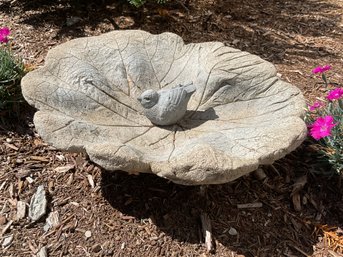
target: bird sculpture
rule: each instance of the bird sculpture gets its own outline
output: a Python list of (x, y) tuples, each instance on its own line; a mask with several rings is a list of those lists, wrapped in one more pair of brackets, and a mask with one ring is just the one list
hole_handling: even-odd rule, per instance
[(187, 105), (189, 101), (192, 94), (196, 91), (196, 87), (192, 83), (185, 85), (179, 85), (175, 87), (168, 89), (164, 89), (157, 91), (150, 89), (143, 92), (137, 99), (140, 102), (144, 109), (144, 113), (146, 116), (153, 124), (162, 126), (175, 124), (178, 121), (186, 114), (187, 109)]

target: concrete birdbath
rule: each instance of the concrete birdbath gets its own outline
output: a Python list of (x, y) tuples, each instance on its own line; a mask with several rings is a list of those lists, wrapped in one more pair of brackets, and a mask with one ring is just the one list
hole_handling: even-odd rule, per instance
[[(179, 36), (169, 33), (155, 35), (142, 31), (115, 31), (99, 36), (75, 39), (60, 45), (49, 51), (44, 66), (26, 75), (22, 81), (22, 89), (25, 100), (38, 109), (34, 118), (36, 129), (43, 139), (59, 149), (70, 151), (86, 152), (91, 160), (108, 170), (122, 170), (131, 173), (153, 173), (177, 183), (191, 185), (226, 183), (257, 169), (259, 165), (270, 164), (292, 151), (302, 143), (307, 132), (303, 118), (305, 102), (301, 92), (294, 86), (277, 78), (275, 67), (257, 56), (226, 46), (219, 42), (213, 42), (185, 44)], [(172, 89), (180, 85), (192, 85), (190, 98), (186, 103), (187, 112), (178, 120), (167, 126), (152, 123), (147, 117), (147, 112), (139, 100), (147, 89), (159, 92)]]

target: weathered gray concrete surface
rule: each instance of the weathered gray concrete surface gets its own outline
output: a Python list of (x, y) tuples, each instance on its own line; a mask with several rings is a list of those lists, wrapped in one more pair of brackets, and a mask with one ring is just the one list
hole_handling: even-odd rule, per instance
[[(300, 90), (276, 77), (276, 67), (257, 56), (228, 47), (218, 42), (211, 42), (195, 44), (185, 44), (180, 37), (171, 33), (153, 35), (143, 31), (116, 31), (99, 36), (72, 40), (49, 51), (45, 66), (26, 75), (22, 81), (22, 89), (25, 99), (38, 109), (34, 119), (37, 130), (43, 139), (60, 149), (87, 152), (91, 160), (109, 170), (122, 170), (130, 172), (151, 172), (180, 184), (209, 184), (224, 183), (235, 179), (256, 169), (261, 164), (269, 164), (282, 157), (299, 146), (306, 136), (306, 126), (302, 119), (305, 103)], [(137, 99), (147, 89), (157, 90), (171, 88), (179, 84), (188, 84), (192, 82), (196, 87), (196, 91), (191, 97), (185, 117), (174, 125), (161, 127), (152, 124), (144, 114), (144, 109)]]

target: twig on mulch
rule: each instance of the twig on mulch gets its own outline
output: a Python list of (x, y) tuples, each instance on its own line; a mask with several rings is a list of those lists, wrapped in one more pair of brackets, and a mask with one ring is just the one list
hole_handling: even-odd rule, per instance
[(239, 209), (254, 208), (259, 208), (263, 207), (263, 206), (262, 202), (256, 202), (254, 203), (249, 203), (241, 204), (237, 204), (237, 208)]
[(331, 249), (341, 254), (343, 254), (343, 238), (342, 233), (340, 233), (338, 232), (342, 230), (341, 229), (336, 227), (330, 227), (327, 225), (316, 224), (316, 234), (321, 233), (319, 232), (323, 233), (323, 239), (330, 248)]

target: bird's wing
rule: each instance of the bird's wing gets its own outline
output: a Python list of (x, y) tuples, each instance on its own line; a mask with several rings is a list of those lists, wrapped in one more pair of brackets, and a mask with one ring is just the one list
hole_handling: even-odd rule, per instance
[(182, 103), (186, 95), (186, 91), (181, 87), (177, 87), (170, 90), (169, 91), (166, 96), (167, 100), (166, 98), (168, 104), (165, 105), (163, 109), (164, 112), (173, 111), (177, 109)]
[(183, 87), (178, 87), (171, 89), (171, 91), (169, 97), (169, 101), (170, 101), (172, 105), (178, 105), (182, 102), (185, 97), (187, 93)]

